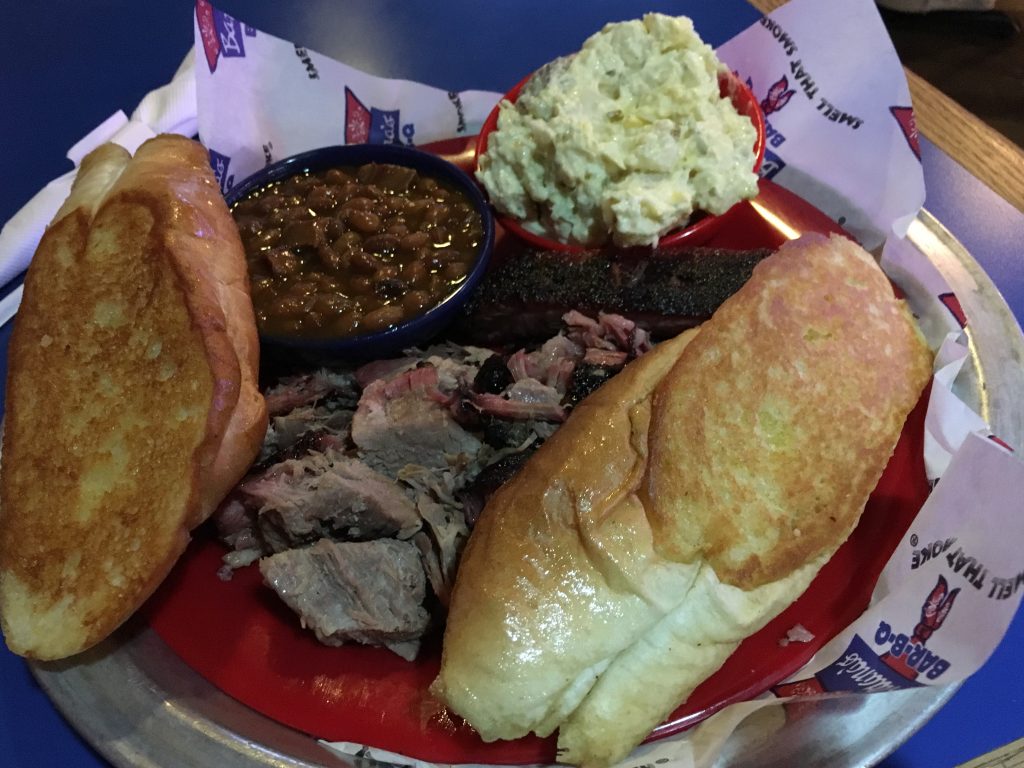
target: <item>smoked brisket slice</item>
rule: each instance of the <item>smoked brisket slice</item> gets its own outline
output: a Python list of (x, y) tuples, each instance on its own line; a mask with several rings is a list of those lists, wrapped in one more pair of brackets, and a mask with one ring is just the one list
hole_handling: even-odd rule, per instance
[(323, 539), (309, 547), (285, 551), (261, 560), (259, 566), (264, 579), (299, 617), (303, 626), (313, 630), (322, 643), (335, 646), (351, 641), (372, 645), (384, 645), (407, 660), (414, 659), (430, 618), (423, 604), (426, 593), (426, 580), (418, 549), (412, 542), (385, 539), (363, 542), (339, 542)]
[(604, 311), (624, 315), (662, 339), (703, 322), (749, 279), (755, 265), (773, 252), (769, 249), (729, 250), (710, 248), (655, 250), (652, 255), (640, 256), (594, 251), (579, 255), (545, 251), (530, 251), (514, 256), (489, 272), (458, 320), (457, 337), (479, 344), (500, 344), (547, 337), (559, 331), (564, 313), (573, 309), (592, 316)]
[(271, 551), (277, 552), (327, 536), (348, 540), (361, 540), (395, 536), (407, 539), (421, 526), (420, 516), (411, 500), (392, 479), (379, 474), (358, 460), (333, 451), (325, 453), (311, 452), (298, 459), (286, 461), (257, 477), (243, 482), (239, 490), (244, 503), (259, 510), (257, 524), (263, 540)]
[(481, 448), (479, 439), (459, 425), (449, 410), (449, 396), (440, 390), (438, 369), (429, 365), (402, 373), (390, 379), (376, 379), (366, 387), (353, 417), (351, 435), (362, 459), (373, 469), (389, 477), (395, 477), (406, 465), (418, 465), (434, 469), (444, 469), (474, 458)]

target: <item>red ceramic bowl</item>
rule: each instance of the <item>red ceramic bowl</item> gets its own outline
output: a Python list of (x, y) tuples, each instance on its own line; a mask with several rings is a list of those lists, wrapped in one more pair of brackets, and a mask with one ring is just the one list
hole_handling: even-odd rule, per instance
[[(765, 125), (764, 116), (756, 99), (749, 87), (730, 72), (724, 70), (719, 76), (720, 93), (724, 97), (728, 96), (739, 113), (749, 118), (754, 125), (756, 132), (753, 170), (757, 172), (762, 164), (765, 148)], [(728, 220), (738, 206), (734, 206), (721, 215), (695, 214), (697, 218), (685, 227), (669, 232), (659, 240), (658, 247), (667, 247), (683, 245), (693, 246), (702, 244), (712, 237)], [(565, 244), (528, 231), (515, 219), (503, 214), (496, 214), (497, 219), (504, 229), (539, 249), (578, 253), (587, 249), (582, 246)], [(479, 158), (487, 148), (489, 136), (496, 128), (500, 103), (491, 112), (481, 128), (476, 144), (474, 170), (478, 165)], [(526, 77), (505, 94), (502, 101), (507, 100), (514, 103), (523, 88), (533, 74)]]

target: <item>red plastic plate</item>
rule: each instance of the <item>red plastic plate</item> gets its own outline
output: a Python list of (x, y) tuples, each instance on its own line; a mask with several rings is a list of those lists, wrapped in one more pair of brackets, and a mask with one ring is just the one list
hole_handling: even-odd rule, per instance
[[(186, 663), (227, 694), (275, 720), (321, 739), (364, 743), (425, 760), (449, 763), (523, 764), (553, 762), (554, 739), (531, 738), (486, 744), (463, 722), (452, 716), (427, 692), (440, 664), (440, 638), (429, 641), (416, 662), (407, 662), (385, 650), (358, 646), (327, 648), (299, 627), (297, 619), (261, 581), (256, 567), (242, 569), (227, 583), (216, 577), (224, 549), (208, 529), (201, 529), (173, 572), (147, 606), (148, 620), (160, 636)], [(727, 704), (756, 696), (795, 672), (829, 639), (865, 609), (880, 571), (929, 494), (923, 466), (924, 398), (906, 424), (895, 453), (854, 532), (797, 602), (749, 640), (652, 735), (653, 739), (688, 728)], [(724, 247), (776, 247), (784, 241), (783, 229), (825, 232), (839, 231), (833, 222), (801, 199), (765, 180), (755, 206), (745, 202), (731, 227), (707, 244)], [(472, 162), (471, 138), (435, 144), (433, 150), (462, 163)], [(799, 623), (815, 635), (812, 642), (779, 645), (789, 629)]]

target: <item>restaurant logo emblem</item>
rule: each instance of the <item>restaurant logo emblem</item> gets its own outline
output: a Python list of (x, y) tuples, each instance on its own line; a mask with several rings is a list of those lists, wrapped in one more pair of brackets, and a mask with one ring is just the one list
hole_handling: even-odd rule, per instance
[(383, 110), (376, 108), (367, 108), (358, 98), (350, 88), (345, 87), (345, 144), (369, 143), (374, 144), (405, 144), (413, 147), (415, 128), (413, 123), (401, 124), (400, 110)]
[(892, 648), (881, 656), (883, 662), (909, 680), (915, 680), (924, 672), (931, 680), (941, 675), (950, 664), (924, 648), (927, 640), (941, 627), (952, 608), (960, 588), (950, 590), (945, 578), (939, 574), (936, 585), (922, 605), (920, 620), (914, 628), (909, 639), (903, 634), (894, 634), (885, 622), (881, 622), (875, 638), (877, 644), (889, 643)]
[(794, 94), (794, 89), (790, 89), (787, 77), (784, 75), (769, 88), (767, 94), (760, 104), (763, 113), (767, 116), (781, 110), (789, 101)]
[(779, 172), (785, 168), (786, 164), (779, 156), (770, 150), (766, 149), (764, 153), (763, 163), (760, 169), (760, 177), (767, 179), (773, 179)]
[(244, 25), (233, 17), (216, 9), (206, 0), (196, 0), (196, 17), (207, 63), (211, 73), (215, 71), (219, 57), (245, 57), (244, 37), (255, 37), (256, 29), (248, 25)]
[(897, 122), (911, 150), (919, 161), (921, 161), (921, 151), (919, 141), (919, 136), (912, 107), (891, 106), (890, 111), (894, 118)]
[[(771, 179), (785, 168), (786, 164), (780, 156), (766, 148), (779, 149), (786, 141), (785, 135), (775, 128), (767, 118), (767, 116), (782, 109), (789, 101), (794, 93), (794, 89), (789, 88), (788, 78), (784, 75), (770, 87), (765, 97), (760, 103), (760, 107), (765, 117), (765, 135), (766, 149), (762, 166), (759, 173), (762, 178)], [(752, 78), (746, 77), (746, 84), (750, 91), (754, 90)]]
[(231, 158), (227, 156), (210, 149), (209, 153), (211, 166), (220, 187), (222, 194), (226, 194), (234, 185), (234, 176), (228, 173)]
[(929, 680), (936, 680), (950, 668), (950, 662), (928, 649), (925, 644), (942, 625), (948, 616), (960, 591), (959, 588), (950, 591), (947, 580), (941, 575), (922, 605), (920, 618), (909, 637), (904, 633), (895, 632), (889, 623), (880, 621), (873, 639), (875, 647), (886, 649), (880, 654), (858, 634), (854, 635), (847, 648), (839, 659), (809, 678), (775, 686), (772, 691), (776, 696), (783, 697), (841, 691), (869, 693), (920, 687), (919, 677), (923, 675)]

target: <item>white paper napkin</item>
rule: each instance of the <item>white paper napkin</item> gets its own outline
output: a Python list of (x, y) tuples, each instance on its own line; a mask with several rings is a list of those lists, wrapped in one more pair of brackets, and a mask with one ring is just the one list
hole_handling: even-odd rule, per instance
[[(70, 148), (66, 155), (76, 167), (50, 182), (7, 222), (0, 231), (0, 286), (5, 285), (27, 268), (46, 227), (68, 195), (79, 164), (85, 155), (100, 144), (110, 141), (120, 144), (133, 153), (142, 142), (160, 133), (176, 133), (191, 136), (197, 132), (197, 118), (194, 53), (190, 50), (169, 83), (147, 94), (129, 118), (121, 110), (117, 111)], [(5, 301), (0, 306), (0, 323), (5, 322), (17, 307), (15, 301)]]

